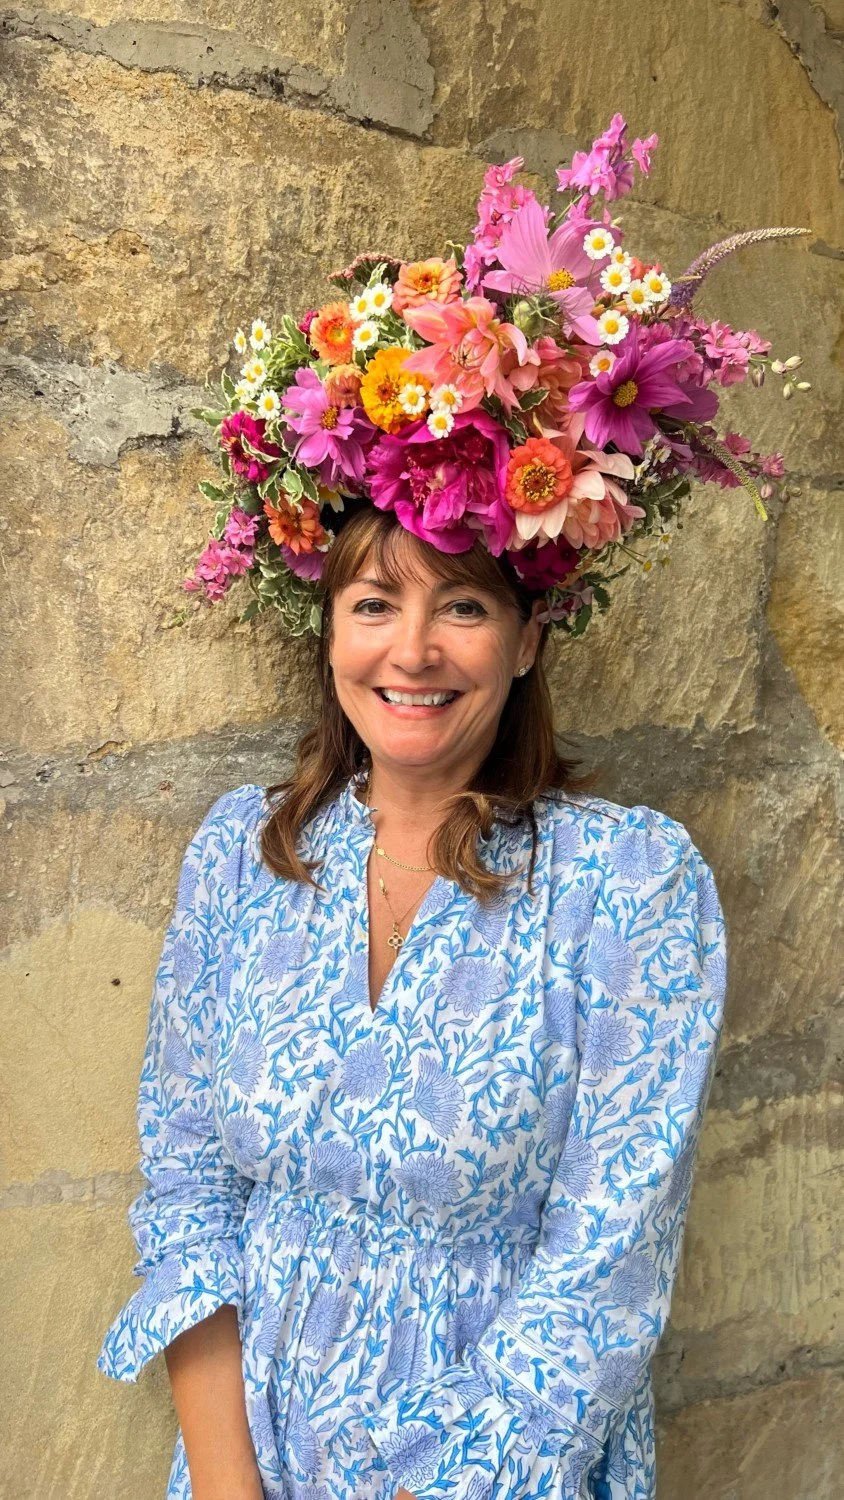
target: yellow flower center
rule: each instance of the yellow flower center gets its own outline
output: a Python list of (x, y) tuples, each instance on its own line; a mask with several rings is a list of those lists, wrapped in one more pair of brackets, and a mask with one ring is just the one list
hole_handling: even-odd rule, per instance
[(529, 463), (524, 469), (520, 477), (521, 488), (524, 495), (534, 504), (541, 503), (554, 495), (557, 477), (554, 471), (546, 465), (539, 463)]
[(337, 406), (328, 406), (324, 412), (322, 417), (321, 424), (325, 429), (332, 429), (336, 427), (338, 419), (338, 410)]
[(553, 272), (548, 279), (548, 290), (552, 292), (555, 291), (568, 289), (575, 284), (575, 277), (564, 267)]
[(635, 381), (631, 379), (622, 383), (615, 391), (612, 398), (615, 405), (621, 408), (626, 408), (634, 403), (638, 394), (638, 387)]

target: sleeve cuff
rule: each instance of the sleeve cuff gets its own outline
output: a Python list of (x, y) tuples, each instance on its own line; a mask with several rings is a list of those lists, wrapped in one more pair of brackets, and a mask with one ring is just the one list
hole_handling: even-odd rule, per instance
[(142, 1286), (124, 1306), (106, 1333), (96, 1364), (98, 1369), (109, 1378), (135, 1384), (143, 1367), (180, 1334), (201, 1321), (223, 1305), (232, 1304), (243, 1309), (243, 1261), (237, 1238), (215, 1240), (211, 1245), (185, 1247), (166, 1256), (149, 1272)]
[(573, 1483), (572, 1496), (579, 1494), (582, 1477), (600, 1460), (602, 1449), (599, 1439), (559, 1416), (554, 1410), (489, 1365), (478, 1350), (467, 1350), (462, 1363), (447, 1369), (436, 1381), (416, 1386), (361, 1420), (395, 1489), (403, 1487), (422, 1500), (476, 1500), (485, 1493), (543, 1494), (560, 1463), (565, 1463), (567, 1484)]

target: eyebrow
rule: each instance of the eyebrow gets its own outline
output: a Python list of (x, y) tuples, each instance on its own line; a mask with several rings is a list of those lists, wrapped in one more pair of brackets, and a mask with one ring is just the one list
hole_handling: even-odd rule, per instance
[[(351, 580), (352, 583), (369, 585), (378, 588), (387, 593), (394, 594), (400, 592), (400, 585), (370, 576), (363, 576)], [(459, 581), (450, 582), (446, 580), (442, 580), (435, 586), (434, 593), (443, 593), (462, 586)], [(470, 588), (474, 585), (465, 585)]]

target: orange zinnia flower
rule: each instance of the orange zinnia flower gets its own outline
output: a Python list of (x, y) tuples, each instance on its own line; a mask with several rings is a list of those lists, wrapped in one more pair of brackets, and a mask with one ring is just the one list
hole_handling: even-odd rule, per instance
[(426, 389), (430, 389), (430, 381), (423, 377), (411, 376), (404, 368), (410, 352), (404, 347), (391, 346), (377, 351), (369, 362), (361, 382), (360, 399), (366, 413), (372, 423), (384, 431), (393, 434), (397, 432), (412, 419), (399, 403), (399, 395), (404, 385), (410, 383), (419, 384)]
[(536, 514), (554, 506), (567, 495), (572, 485), (573, 476), (571, 464), (559, 448), (546, 439), (532, 437), (512, 451), (507, 467), (506, 498), (513, 510)]
[(269, 518), (269, 534), (279, 546), (286, 546), (296, 553), (309, 553), (315, 551), (327, 541), (327, 534), (320, 521), (318, 507), (308, 498), (304, 498), (299, 507), (294, 507), (282, 499), (277, 507), (268, 500), (264, 500), (264, 510)]
[(454, 256), (445, 261), (438, 257), (402, 265), (393, 292), (392, 309), (400, 314), (405, 307), (418, 305), (429, 300), (445, 303), (457, 300), (460, 294), (461, 278)]
[(354, 324), (352, 320), (348, 303), (339, 301), (324, 305), (319, 311), (310, 326), (308, 334), (309, 341), (320, 357), (330, 364), (335, 365), (345, 364), (352, 361)]

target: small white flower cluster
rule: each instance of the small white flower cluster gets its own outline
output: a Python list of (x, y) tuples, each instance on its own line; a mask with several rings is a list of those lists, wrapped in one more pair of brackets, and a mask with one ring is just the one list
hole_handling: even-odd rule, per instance
[(629, 331), (629, 314), (642, 314), (657, 305), (665, 303), (671, 292), (671, 282), (664, 274), (652, 268), (640, 280), (631, 276), (632, 257), (617, 244), (606, 229), (594, 228), (584, 237), (583, 248), (587, 256), (595, 262), (608, 258), (609, 263), (600, 273), (600, 283), (603, 291), (621, 300), (622, 311), (616, 308), (609, 308), (598, 320), (603, 342), (609, 344), (619, 343)]
[(454, 425), (454, 417), (463, 404), (463, 396), (454, 384), (445, 384), (434, 387), (430, 392), (418, 381), (408, 381), (403, 386), (398, 397), (398, 403), (409, 416), (416, 418), (421, 417), (428, 406), (429, 412), (426, 425), (434, 437), (444, 437), (450, 433)]
[(388, 282), (379, 282), (365, 289), (349, 302), (350, 314), (356, 326), (352, 339), (353, 347), (357, 350), (365, 350), (377, 344), (380, 336), (379, 320), (390, 310), (393, 299), (393, 288)]
[(804, 380), (798, 381), (794, 379), (793, 372), (803, 364), (802, 356), (794, 355), (784, 361), (777, 359), (772, 360), (770, 366), (772, 373), (784, 377), (782, 393), (785, 400), (792, 399), (796, 391), (804, 392), (812, 389), (811, 383)]
[(266, 362), (260, 357), (260, 351), (269, 346), (272, 337), (270, 328), (262, 319), (255, 319), (252, 324), (248, 340), (241, 327), (237, 329), (232, 342), (237, 353), (244, 356), (251, 346), (256, 356), (248, 360), (240, 370), (241, 380), (235, 385), (235, 394), (241, 403), (256, 402), (260, 414), (265, 417), (274, 417), (280, 409), (279, 399), (274, 391), (261, 391), (267, 376)]

